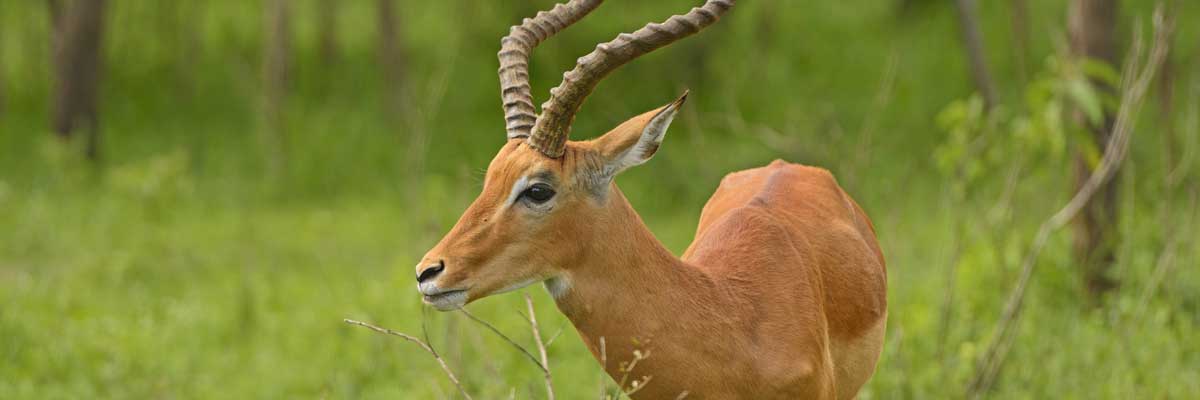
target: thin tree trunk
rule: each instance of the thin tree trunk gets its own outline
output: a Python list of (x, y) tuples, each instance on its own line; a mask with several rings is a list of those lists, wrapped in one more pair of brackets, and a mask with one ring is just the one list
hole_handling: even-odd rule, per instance
[(1029, 28), (1028, 7), (1027, 0), (1011, 0), (1010, 4), (1012, 10), (1010, 19), (1013, 36), (1013, 47), (1018, 80), (1018, 87), (1022, 90), (1028, 82), (1029, 35)]
[(403, 47), (402, 49), (399, 28), (399, 20), (394, 9), (394, 0), (377, 0), (378, 34), (378, 54), (382, 75), (386, 90), (385, 97), (385, 108), (388, 114), (394, 116), (402, 115), (403, 110), (403, 94), (405, 79)]
[[(51, 67), (50, 79), (53, 83), (57, 79), (55, 70), (59, 64), (58, 57), (61, 45), (63, 13), (63, 4), (61, 0), (46, 0), (47, 12), (49, 26), (48, 39), (48, 60)], [(50, 108), (53, 109), (55, 99), (51, 98)]]
[[(71, 3), (64, 9), (51, 2), (52, 18), (60, 21), (54, 55), (57, 84), (54, 93), (52, 120), (52, 128), (58, 137), (64, 140), (72, 139), (76, 130), (82, 127), (87, 130), (86, 153), (89, 159), (97, 160), (99, 156), (100, 132), (99, 128), (98, 89), (101, 67), (101, 54), (105, 0), (83, 0)], [(53, 13), (66, 11), (56, 18)]]
[[(5, 77), (3, 65), (4, 65), (4, 60), (3, 53), (4, 55), (3, 44), (3, 38), (0, 38), (0, 120), (3, 120), (5, 109)], [(0, 18), (2, 18), (4, 14), (0, 14)]]
[(63, 5), (61, 0), (46, 0), (47, 9), (50, 26), (50, 36), (51, 54), (53, 55), (57, 50), (61, 33), (62, 22), (63, 18)]
[(996, 103), (996, 96), (995, 87), (987, 64), (982, 36), (976, 16), (977, 10), (975, 0), (956, 0), (956, 8), (961, 30), (961, 35), (970, 66), (970, 72), (975, 86), (982, 96), (988, 109), (992, 108)]
[(157, 44), (166, 50), (162, 52), (170, 57), (171, 71), (173, 75), (171, 82), (177, 84), (176, 89), (180, 98), (189, 99), (194, 97), (196, 66), (202, 50), (198, 44), (196, 27), (202, 24), (201, 18), (196, 11), (204, 8), (204, 0), (189, 0), (185, 2), (177, 1), (162, 1), (155, 4), (155, 9), (159, 39)]
[[(1121, 174), (1115, 173), (1112, 179), (1102, 186), (1074, 221), (1074, 253), (1087, 289), (1093, 300), (1097, 300), (1099, 296), (1117, 287), (1118, 282), (1108, 274), (1114, 261), (1118, 232), (1116, 226), (1118, 219), (1118, 197)], [(1071, 0), (1068, 13), (1068, 26), (1072, 56), (1106, 63), (1116, 69), (1117, 62), (1115, 32), (1118, 0)], [(1103, 153), (1112, 131), (1114, 116), (1110, 110), (1106, 110), (1101, 124), (1088, 124), (1093, 145)], [(1074, 156), (1075, 187), (1082, 187), (1093, 172), (1085, 153), (1077, 150)], [(1116, 89), (1099, 80), (1092, 80), (1098, 89), (1107, 93), (1115, 93)], [(1076, 111), (1076, 119), (1083, 121), (1082, 115)]]
[(338, 22), (338, 13), (339, 9), (337, 0), (318, 0), (317, 26), (318, 32), (318, 47), (320, 61), (327, 65), (335, 63), (338, 57), (338, 44), (337, 40)]
[(205, 24), (204, 16), (199, 12), (207, 7), (208, 0), (190, 0), (179, 7), (184, 7), (182, 11), (177, 11), (175, 19), (179, 24), (177, 34), (179, 38), (178, 50), (173, 54), (176, 58), (176, 70), (182, 85), (182, 91), (193, 98), (199, 86), (198, 77), (200, 70), (196, 61), (204, 57), (204, 50), (201, 29)]
[(290, 66), (290, 6), (290, 0), (268, 0), (266, 12), (264, 55), (262, 66), (264, 126), (263, 137), (264, 146), (268, 152), (268, 158), (272, 174), (281, 171), (284, 160), (285, 117), (284, 111), (289, 82)]

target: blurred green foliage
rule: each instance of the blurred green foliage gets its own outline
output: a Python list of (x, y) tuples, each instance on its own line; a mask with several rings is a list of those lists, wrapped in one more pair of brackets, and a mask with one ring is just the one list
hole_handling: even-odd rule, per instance
[[(1094, 79), (1114, 87), (1121, 87), (1120, 79), (1112, 66), (1092, 60), (1074, 60), (1068, 57), (1049, 57), (1045, 68), (1025, 90), (1014, 112), (1001, 105), (989, 110), (979, 94), (953, 101), (937, 114), (936, 122), (947, 134), (945, 141), (937, 147), (934, 156), (939, 171), (951, 181), (952, 190), (962, 195), (967, 185), (984, 180), (983, 175), (1000, 172), (1006, 166), (1022, 166), (1030, 157), (1040, 161), (1036, 166), (1045, 167), (1047, 163), (1062, 165), (1068, 142), (1072, 149), (1080, 151), (1093, 166), (1100, 161), (1101, 153), (1086, 126), (1102, 125), (1106, 114), (1115, 114), (1119, 101), (1117, 94), (1097, 89), (1090, 81)], [(1077, 109), (1083, 117), (1077, 121), (1069, 115)]]
[[(316, 0), (292, 1), (292, 67), (281, 149), (264, 146), (260, 73), (263, 9), (261, 2), (211, 1), (111, 1), (102, 82), (103, 161), (91, 165), (75, 146), (52, 140), (47, 124), (50, 83), (48, 21), (43, 1), (0, 1), (0, 74), (5, 102), (0, 112), (0, 398), (441, 398), (455, 395), (434, 362), (410, 344), (341, 323), (350, 317), (417, 334), (426, 320), (430, 337), (477, 398), (541, 398), (540, 372), (507, 345), (458, 315), (424, 311), (411, 282), (412, 264), (449, 227), (477, 192), (488, 160), (504, 140), (494, 54), (508, 26), (551, 2), (401, 1), (405, 110), (387, 110), (375, 50), (374, 6), (366, 1), (339, 5), (338, 52), (324, 60), (317, 50)], [(860, 398), (959, 398), (993, 325), (1034, 227), (1064, 202), (1070, 188), (1064, 151), (1077, 144), (1063, 110), (1078, 105), (1092, 118), (1113, 102), (1079, 82), (1115, 73), (1055, 57), (1064, 32), (1064, 5), (1031, 1), (1032, 59), (1053, 59), (1036, 80), (1022, 88), (1014, 62), (1006, 2), (979, 4), (989, 58), (1002, 91), (1001, 110), (989, 113), (972, 97), (952, 8), (936, 1), (900, 14), (892, 2), (807, 1), (803, 4), (748, 0), (707, 32), (644, 57), (607, 78), (583, 107), (574, 138), (591, 137), (690, 88), (693, 95), (655, 160), (618, 180), (651, 229), (676, 252), (689, 242), (701, 207), (724, 173), (785, 158), (830, 169), (873, 218), (889, 264), (889, 335), (879, 370)], [(1161, 117), (1154, 101), (1143, 111), (1124, 175), (1118, 293), (1099, 308), (1088, 307), (1069, 256), (1069, 234), (1058, 234), (1044, 256), (1012, 354), (992, 394), (995, 398), (1186, 398), (1200, 392), (1200, 277), (1196, 212), (1183, 187), (1196, 184), (1197, 164), (1180, 164), (1188, 179), (1168, 187), (1163, 152), (1174, 149), (1182, 161), (1197, 153), (1198, 65), (1200, 2), (1178, 2), (1173, 114)], [(587, 19), (539, 47), (532, 61), (534, 94), (539, 103), (570, 65), (597, 42), (699, 3), (691, 0), (611, 1)], [(601, 371), (540, 288), (532, 288), (546, 337), (563, 331), (550, 350), (560, 399), (597, 396)], [(470, 308), (519, 340), (531, 341), (518, 313), (522, 300), (512, 293), (478, 302)], [(941, 341), (938, 332), (950, 241), (963, 243), (951, 323)], [(1149, 292), (1164, 249), (1172, 236), (1182, 237), (1172, 270)], [(1128, 37), (1134, 18), (1148, 18), (1151, 2), (1128, 1), (1122, 8), (1122, 38)], [(946, 197), (962, 165), (971, 179), (969, 196)], [(1016, 185), (1007, 185), (1006, 160), (1026, 160)], [(283, 168), (269, 169), (267, 151), (282, 151)], [(1178, 131), (1180, 142), (1163, 146), (1166, 130)], [(969, 147), (980, 134), (990, 139), (977, 151)]]

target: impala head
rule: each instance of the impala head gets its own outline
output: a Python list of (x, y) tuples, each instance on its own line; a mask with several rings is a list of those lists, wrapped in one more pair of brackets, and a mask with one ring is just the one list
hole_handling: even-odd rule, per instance
[(600, 228), (614, 222), (608, 213), (613, 198), (619, 198), (611, 182), (619, 172), (648, 160), (658, 149), (670, 123), (686, 99), (686, 93), (673, 102), (629, 120), (594, 140), (581, 142), (567, 141), (575, 113), (598, 82), (610, 72), (639, 56), (703, 29), (732, 7), (734, 0), (712, 0), (684, 15), (677, 15), (660, 24), (653, 23), (631, 34), (622, 34), (582, 58), (544, 102), (540, 117), (535, 113), (528, 81), (528, 55), (535, 46), (596, 8), (603, 0), (572, 0), (513, 27), (509, 35), (502, 39), (499, 70), (508, 141), (490, 163), (482, 191), (449, 232), (416, 266), (416, 278), (425, 302), (440, 310), (454, 310), (473, 300), (519, 288), (561, 275), (583, 256), (588, 247), (604, 240)]

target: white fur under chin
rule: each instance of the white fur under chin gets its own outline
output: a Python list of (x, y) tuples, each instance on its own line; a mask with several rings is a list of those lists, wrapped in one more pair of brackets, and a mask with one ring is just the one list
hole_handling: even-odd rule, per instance
[(569, 292), (571, 287), (570, 280), (564, 276), (550, 278), (544, 281), (544, 285), (551, 296), (557, 300), (558, 299), (564, 296)]
[(468, 299), (468, 295), (465, 291), (461, 291), (433, 297), (431, 300), (428, 296), (424, 300), (425, 303), (440, 311), (450, 311), (462, 308), (466, 303)]

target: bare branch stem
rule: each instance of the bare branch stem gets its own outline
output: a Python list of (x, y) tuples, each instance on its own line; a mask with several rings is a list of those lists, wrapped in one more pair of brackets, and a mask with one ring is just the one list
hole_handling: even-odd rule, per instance
[(544, 372), (548, 372), (547, 366), (541, 363), (536, 356), (535, 356), (522, 346), (512, 339), (500, 331), (500, 330), (484, 320), (472, 314), (464, 308), (458, 310), (472, 320), (488, 329), (517, 349), (539, 368)]
[(526, 301), (528, 312), (528, 317), (532, 332), (541, 357), (541, 364), (544, 374), (545, 383), (547, 391), (547, 398), (551, 400), (555, 400), (552, 378), (548, 362), (548, 357), (546, 347), (542, 339), (537, 321), (532, 299), (527, 292), (524, 295)]
[(416, 344), (433, 356), (449, 379), (466, 399), (471, 400), (472, 398), (464, 388), (458, 379), (441, 356), (434, 349), (430, 344), (416, 337), (400, 332), (359, 321), (348, 319), (343, 319), (346, 323), (367, 328), (382, 334), (392, 335), (399, 337)]

